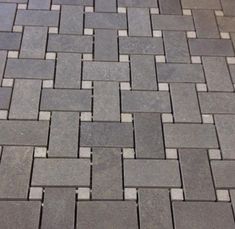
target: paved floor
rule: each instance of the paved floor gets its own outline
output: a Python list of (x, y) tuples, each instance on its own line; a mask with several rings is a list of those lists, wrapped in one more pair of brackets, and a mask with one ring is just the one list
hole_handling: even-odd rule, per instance
[(235, 26), (235, 0), (95, 0), (0, 0), (0, 166), (0, 229), (234, 229), (235, 195)]

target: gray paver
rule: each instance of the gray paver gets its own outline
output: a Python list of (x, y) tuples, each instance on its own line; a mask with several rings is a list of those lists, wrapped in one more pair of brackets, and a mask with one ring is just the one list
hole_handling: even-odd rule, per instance
[(4, 32), (0, 32), (0, 50), (18, 50), (20, 46), (21, 38), (21, 33), (14, 33)]
[(0, 83), (2, 80), (3, 76), (5, 67), (6, 61), (7, 52), (5, 51), (0, 51)]
[(182, 11), (181, 8), (180, 0), (159, 0), (160, 12), (162, 14), (168, 14), (166, 15), (173, 14), (181, 14)]
[(0, 88), (0, 109), (7, 110), (9, 109), (10, 102), (12, 90), (11, 88)]
[(55, 4), (70, 5), (83, 5), (88, 6), (86, 5), (90, 6), (93, 5), (93, 1), (91, 0), (52, 0), (52, 3)]
[(225, 16), (235, 16), (235, 2), (232, 0), (222, 0), (221, 3), (223, 11)]
[(13, 26), (15, 12), (16, 10), (16, 4), (14, 4), (0, 3), (0, 31), (11, 31)]
[(117, 4), (116, 0), (96, 0), (95, 5), (95, 11), (98, 12), (116, 12), (116, 2)]
[(122, 168), (121, 153), (120, 149), (110, 148), (93, 148), (93, 155), (92, 162), (93, 160), (92, 171), (92, 199), (96, 200), (97, 199), (123, 199), (122, 184)]
[(235, 83), (235, 65), (230, 65), (229, 68), (231, 76), (233, 83)]
[(220, 16), (217, 20), (218, 22), (218, 26), (221, 31), (226, 32), (235, 32), (235, 27), (234, 29), (235, 22), (235, 18), (233, 17), (221, 17), (220, 19)]
[(35, 0), (29, 0), (28, 3), (28, 9), (36, 9), (45, 10), (49, 10), (50, 6), (50, 2), (52, 1), (48, 0), (39, 0), (41, 1)]
[(143, 8), (150, 7), (157, 7), (158, 5), (157, 6), (157, 1), (153, 0), (147, 0), (143, 1), (135, 0), (118, 0), (118, 6), (123, 7), (145, 7)]

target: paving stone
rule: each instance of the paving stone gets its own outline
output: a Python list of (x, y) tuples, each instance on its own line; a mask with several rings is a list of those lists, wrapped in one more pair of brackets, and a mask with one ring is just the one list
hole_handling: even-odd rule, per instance
[(16, 4), (14, 4), (0, 3), (0, 31), (11, 31), (13, 26), (15, 13), (16, 11)]
[(122, 107), (122, 111), (125, 112), (162, 112), (164, 113), (171, 112), (170, 100), (168, 92), (164, 92), (146, 91), (122, 91), (122, 97), (121, 95), (122, 101), (121, 100)]
[(90, 161), (86, 159), (35, 159), (34, 162), (32, 177), (32, 186), (68, 186), (72, 187), (72, 186), (76, 187), (81, 186), (89, 186), (90, 182)]
[(93, 0), (52, 0), (53, 5), (54, 4), (67, 5), (85, 5), (83, 6), (91, 5), (89, 6), (93, 5)]
[(29, 0), (28, 3), (28, 9), (44, 10), (48, 10), (50, 9), (50, 5), (51, 1), (49, 0), (39, 0), (41, 1), (35, 0)]
[(93, 119), (96, 121), (119, 121), (120, 119), (120, 113), (119, 84), (116, 82), (95, 82), (94, 85), (94, 102)]
[(210, 10), (206, 10), (202, 9), (204, 10), (193, 10), (193, 15), (196, 31), (198, 39), (199, 38), (220, 38), (216, 22), (214, 11)]
[(91, 91), (89, 90), (79, 90), (59, 89), (43, 89), (42, 92), (41, 101), (41, 105), (40, 109), (43, 110), (48, 111), (52, 110), (53, 111), (91, 111)]
[(180, 14), (182, 13), (180, 1), (178, 0), (159, 0), (160, 12), (162, 14), (170, 15), (171, 14)]
[(219, 0), (206, 0), (208, 1), (200, 0), (181, 0), (181, 3), (183, 8), (198, 9), (221, 9), (221, 5)]
[(225, 32), (235, 32), (235, 27), (234, 29), (235, 22), (235, 18), (233, 17), (219, 17), (217, 18), (219, 30)]
[(171, 208), (168, 190), (160, 189), (141, 189), (143, 188), (139, 189), (139, 200), (140, 222), (140, 227), (146, 229), (150, 229), (155, 228), (157, 224), (159, 228), (169, 229), (173, 229), (172, 219), (171, 212)]
[(216, 135), (215, 128), (213, 125), (209, 124), (164, 124), (164, 128), (165, 144), (167, 148), (218, 148), (218, 144)]
[(4, 147), (3, 152), (1, 159), (0, 174), (0, 180), (1, 184), (0, 189), (0, 199), (27, 199), (30, 179), (31, 173), (31, 168), (33, 156), (33, 148), (29, 147), (16, 147), (10, 146), (12, 147)]
[(235, 83), (235, 65), (229, 65), (229, 68), (231, 76), (233, 83)]
[(164, 152), (163, 139), (162, 132), (161, 119), (160, 114), (148, 113), (135, 113), (134, 116), (134, 121), (135, 139), (135, 143), (136, 157), (139, 158), (164, 158)]
[(155, 57), (151, 56), (131, 55), (131, 72), (132, 88), (135, 90), (156, 90), (157, 88), (156, 72), (155, 67), (154, 58)]
[(153, 0), (147, 0), (143, 1), (137, 0), (118, 0), (118, 6), (123, 7), (145, 7), (143, 8), (157, 7), (158, 5), (157, 6), (157, 1)]
[(8, 59), (6, 67), (6, 69), (4, 77), (7, 78), (19, 78), (40, 79), (53, 79), (54, 75), (55, 60), (46, 60), (26, 59)]
[(153, 160), (133, 159), (124, 160), (124, 183), (125, 187), (180, 187), (181, 185), (180, 177), (179, 168), (178, 162), (173, 160)]
[(117, 36), (117, 32), (113, 30), (95, 30), (95, 49), (94, 53), (95, 57), (95, 60), (102, 61), (118, 61), (118, 49)]
[(87, 53), (91, 53), (92, 51), (92, 40), (91, 36), (84, 36), (68, 35), (64, 35), (50, 34), (49, 37), (48, 42), (48, 46), (47, 48), (50, 53), (50, 51), (55, 52), (70, 52)]
[(11, 229), (15, 228), (20, 229), (30, 229), (37, 228), (39, 227), (40, 213), (41, 203), (38, 201), (0, 201), (0, 219), (1, 227), (7, 229)]
[(23, 25), (28, 26), (26, 25), (37, 26), (53, 26), (57, 27), (58, 26), (59, 18), (59, 12), (57, 11), (35, 10), (18, 10), (17, 13), (15, 21), (16, 26), (17, 25)]
[(7, 52), (5, 51), (0, 51), (0, 83), (1, 83), (5, 69), (6, 60), (7, 56)]
[(189, 39), (189, 44), (191, 55), (198, 56), (232, 56), (235, 54), (234, 53), (231, 42), (230, 40), (218, 39)]
[(186, 229), (190, 227), (192, 229), (199, 229), (197, 228), (204, 229), (229, 229), (234, 227), (234, 222), (232, 214), (232, 210), (229, 203), (213, 202), (173, 202), (173, 209), (175, 225), (175, 229)]
[(129, 36), (151, 36), (151, 30), (150, 19), (149, 10), (146, 8), (128, 8), (128, 30)]
[(4, 87), (2, 88), (1, 86), (0, 91), (0, 110), (8, 110), (9, 108), (11, 97), (12, 89), (10, 88), (4, 88)]
[(86, 13), (85, 16), (85, 28), (102, 29), (120, 29), (118, 30), (124, 29), (122, 30), (127, 29), (126, 15), (125, 14), (109, 13)]
[(110, 148), (94, 148), (93, 151), (92, 163), (93, 161), (92, 170), (92, 199), (115, 199), (115, 200), (123, 198), (122, 183), (122, 170), (121, 151), (120, 149)]
[(118, 123), (96, 122), (82, 122), (81, 124), (80, 131), (81, 129), (80, 146), (81, 146), (87, 147), (85, 146), (110, 147), (133, 147), (133, 135), (132, 124), (128, 123)]
[(9, 117), (11, 119), (37, 119), (38, 115), (38, 110), (40, 97), (41, 87), (41, 81), (37, 80), (19, 79), (15, 80), (15, 81), (12, 98)]
[(52, 229), (73, 228), (74, 226), (75, 214), (75, 189), (71, 188), (46, 188), (45, 190), (44, 199), (44, 203), (42, 217), (42, 223), (41, 228), (44, 229)]
[(148, 54), (153, 55), (160, 54), (164, 54), (162, 39), (154, 37), (155, 38), (145, 37), (119, 37), (119, 52), (122, 54)]
[(220, 57), (203, 57), (203, 64), (205, 72), (206, 80), (207, 80), (207, 84), (209, 91), (233, 91), (233, 87), (229, 73), (225, 59), (226, 58)]
[(186, 200), (197, 200), (195, 201), (204, 200), (215, 200), (215, 194), (212, 177), (211, 173), (210, 166), (208, 159), (207, 151), (203, 149), (180, 149), (179, 152), (179, 156), (181, 168), (182, 178), (185, 197)]
[(182, 83), (173, 83), (175, 84), (170, 84), (170, 89), (173, 108), (173, 110), (175, 122), (192, 122), (194, 123), (201, 122), (201, 118), (198, 101), (195, 85), (194, 84)]
[(234, 211), (235, 208), (235, 190), (230, 190), (230, 194), (232, 205)]
[(223, 114), (223, 113), (227, 114), (231, 114), (235, 113), (235, 95), (232, 93), (225, 93), (221, 92), (219, 93), (213, 92), (209, 92), (211, 93), (199, 93), (199, 101), (202, 113), (207, 113), (211, 114), (214, 113)]
[(61, 15), (60, 24), (60, 34), (83, 34), (83, 7), (81, 6), (76, 6), (62, 5)]
[(59, 53), (57, 59), (56, 77), (55, 80), (55, 88), (80, 88), (81, 82), (81, 56), (80, 54), (72, 53)]
[(167, 62), (187, 63), (191, 62), (190, 61), (190, 58), (187, 41), (186, 36), (184, 32), (172, 31), (164, 31), (163, 34), (165, 49)]
[(116, 4), (117, 4), (116, 0), (96, 0), (95, 5), (95, 11), (98, 12), (116, 12), (116, 6), (117, 8)]
[(133, 201), (102, 201), (104, 202), (98, 201), (82, 201), (77, 203), (77, 228), (85, 228), (90, 229), (94, 228), (98, 229), (109, 228), (136, 229), (138, 228), (136, 203)]
[(83, 80), (108, 81), (129, 81), (129, 67), (128, 63), (107, 62), (97, 62), (93, 61), (95, 62), (84, 62), (83, 65)]
[(53, 112), (52, 114), (52, 118), (50, 130), (49, 148), (48, 152), (48, 156), (51, 157), (77, 157), (78, 153), (78, 146), (79, 124), (79, 114), (75, 112)]
[(221, 3), (223, 11), (225, 16), (235, 16), (235, 2), (232, 0), (222, 0)]
[(0, 50), (18, 50), (20, 46), (21, 38), (21, 33), (16, 33), (10, 32), (12, 33), (6, 32), (0, 32)]

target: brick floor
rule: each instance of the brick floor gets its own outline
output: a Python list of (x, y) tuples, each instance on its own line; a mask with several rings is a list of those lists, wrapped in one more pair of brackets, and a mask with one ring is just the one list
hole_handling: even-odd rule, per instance
[(0, 229), (231, 229), (235, 228), (235, 80), (235, 0), (0, 0)]

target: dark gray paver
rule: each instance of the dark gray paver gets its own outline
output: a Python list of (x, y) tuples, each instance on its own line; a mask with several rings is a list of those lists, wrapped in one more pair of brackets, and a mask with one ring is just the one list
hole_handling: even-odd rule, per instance
[(32, 181), (31, 182), (32, 186), (71, 186), (75, 187), (84, 186), (90, 186), (90, 161), (85, 159), (35, 159), (34, 162), (32, 177)]
[(28, 9), (35, 9), (39, 10), (37, 9), (44, 10), (49, 10), (50, 8), (50, 2), (52, 1), (48, 0), (39, 0), (41, 1), (35, 0), (29, 0), (28, 3)]
[(21, 38), (21, 33), (16, 33), (4, 32), (0, 32), (0, 50), (18, 50), (20, 46)]
[(116, 4), (117, 4), (116, 0), (96, 0), (95, 5), (95, 12), (116, 12)]
[(136, 113), (135, 112), (134, 117), (135, 142), (136, 156), (138, 158), (164, 158), (164, 149), (162, 133), (161, 118), (159, 114), (151, 113)]
[(48, 153), (48, 157), (77, 157), (78, 153), (78, 146), (79, 124), (79, 113), (73, 112), (53, 112), (52, 114), (52, 118), (50, 130), (50, 136)]
[(80, 132), (81, 130), (80, 145), (82, 146), (86, 146), (109, 147), (133, 147), (133, 135), (132, 124), (128, 123), (118, 123), (96, 122), (83, 122), (81, 123)]
[(97, 199), (123, 199), (122, 174), (122, 167), (121, 154), (121, 150), (117, 148), (94, 148), (93, 150), (92, 163), (93, 161), (92, 170), (92, 199), (96, 200)]
[(10, 109), (9, 108), (11, 97), (12, 89), (10, 88), (0, 88), (0, 109), (6, 110)]
[(181, 169), (183, 185), (185, 198), (187, 200), (215, 200), (215, 193), (211, 173), (210, 166), (208, 158), (207, 151), (203, 149), (179, 149), (179, 154)]
[(3, 152), (1, 159), (0, 174), (0, 180), (1, 184), (0, 189), (0, 199), (27, 199), (28, 194), (29, 184), (31, 173), (31, 169), (33, 153), (33, 147), (16, 147), (10, 146), (8, 147), (4, 147)]
[(3, 76), (6, 62), (7, 52), (5, 51), (0, 51), (0, 83), (2, 80)]
[(124, 160), (124, 186), (127, 187), (180, 187), (181, 185), (179, 168), (178, 161), (172, 160), (156, 160), (136, 159)]
[(52, 0), (52, 3), (55, 4), (70, 5), (83, 5), (88, 6), (86, 5), (91, 6), (93, 5), (93, 1), (91, 0)]
[(181, 5), (180, 0), (159, 0), (159, 6), (161, 15), (162, 14), (168, 14), (166, 15), (173, 14), (181, 14), (182, 10), (181, 9)]
[(153, 0), (147, 0), (143, 1), (137, 0), (118, 0), (118, 6), (123, 7), (145, 7), (143, 8), (148, 7), (156, 7), (158, 6), (157, 1)]
[(16, 4), (14, 4), (0, 3), (0, 31), (11, 31), (13, 26), (14, 18), (16, 10)]
[(75, 189), (71, 188), (47, 188), (45, 189), (44, 198), (44, 202), (42, 218), (42, 223), (41, 228), (44, 229), (54, 229), (73, 228), (74, 224), (75, 216), (74, 211), (75, 213)]

